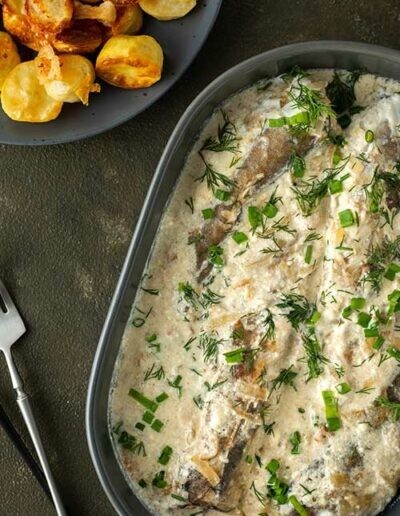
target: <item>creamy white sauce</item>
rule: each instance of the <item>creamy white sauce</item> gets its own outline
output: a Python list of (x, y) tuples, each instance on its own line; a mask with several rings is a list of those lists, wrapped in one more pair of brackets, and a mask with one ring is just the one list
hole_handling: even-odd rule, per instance
[[(158, 293), (139, 290), (124, 335), (110, 399), (110, 426), (123, 422), (118, 435), (112, 432), (116, 453), (136, 495), (156, 514), (193, 514), (202, 509), (171, 497), (171, 493), (187, 499), (185, 486), (190, 470), (197, 470), (195, 456), (209, 461), (218, 475), (227, 457), (218, 445), (222, 436), (231, 436), (231, 426), (241, 408), (235, 401), (260, 399), (269, 407), (263, 422), (274, 423), (272, 435), (264, 432), (259, 410), (250, 419), (248, 413), (242, 417), (256, 431), (250, 436), (228, 488), (232, 514), (292, 514), (294, 508), (266, 497), (262, 506), (251, 488), (252, 482), (264, 495), (269, 474), (265, 467), (272, 458), (280, 462), (278, 477), (290, 486), (289, 495), (295, 495), (302, 505), (320, 515), (376, 515), (394, 496), (400, 475), (400, 428), (383, 409), (374, 406), (374, 399), (383, 395), (400, 370), (394, 357), (378, 364), (388, 346), (400, 347), (392, 321), (380, 329), (385, 341), (380, 351), (372, 350), (372, 339), (366, 339), (355, 312), (347, 321), (341, 314), (353, 296), (366, 298), (365, 313), (375, 306), (387, 312), (389, 295), (400, 283), (384, 279), (379, 294), (373, 291), (369, 283), (360, 281), (367, 270), (366, 260), (372, 245), (381, 245), (385, 237), (394, 240), (399, 217), (394, 219), (393, 230), (378, 214), (369, 212), (364, 186), (371, 182), (377, 162), (389, 172), (395, 163), (384, 161), (377, 142), (367, 143), (364, 135), (368, 129), (378, 134), (383, 124), (387, 124), (391, 138), (400, 138), (400, 85), (394, 81), (365, 74), (355, 83), (356, 104), (366, 109), (353, 116), (351, 125), (343, 131), (347, 143), (340, 151), (344, 167), (340, 176), (348, 175), (339, 194), (325, 196), (314, 213), (307, 217), (302, 214), (292, 189), (294, 180), (287, 164), (273, 181), (254, 189), (244, 201), (241, 215), (233, 230), (246, 233), (249, 243), (236, 244), (230, 232), (222, 241), (224, 267), (212, 270), (215, 278), (208, 288), (224, 297), (209, 308), (209, 318), (198, 319), (199, 313), (186, 307), (177, 285), (188, 281), (200, 294), (207, 288), (198, 284), (195, 245), (188, 245), (188, 235), (204, 225), (202, 210), (221, 204), (203, 182), (195, 181), (205, 169), (198, 152), (206, 139), (215, 136), (223, 117), (218, 109), (201, 132), (189, 156), (161, 223), (142, 285), (146, 289), (156, 289)], [(229, 98), (222, 107), (235, 126), (240, 153), (203, 151), (204, 155), (214, 169), (233, 179), (259, 137), (266, 119), (295, 114), (286, 95), (292, 85), (277, 77), (265, 91), (255, 85)], [(295, 331), (277, 304), (284, 293), (293, 291), (316, 303), (321, 316), (314, 329), (327, 360), (320, 375), (308, 381), (301, 332)], [(272, 311), (276, 327), (275, 336), (260, 346), (263, 329), (260, 318), (242, 319), (245, 329), (252, 332), (251, 349), (260, 348), (254, 359), (259, 374), (265, 369), (263, 382), (234, 379), (223, 354), (240, 346), (232, 344), (233, 325), (249, 313), (260, 314), (266, 307)], [(263, 207), (275, 189), (281, 199), (276, 217), (267, 221), (269, 226), (283, 217), (293, 233), (276, 233), (282, 253), (262, 253), (271, 242), (250, 231), (247, 206)], [(332, 167), (333, 146), (323, 140), (323, 123), (313, 128), (317, 140), (305, 156), (305, 180), (324, 176), (324, 170)], [(165, 424), (159, 433), (146, 424), (142, 432), (136, 426), (146, 409), (127, 394), (132, 387), (152, 400), (165, 391), (169, 398), (159, 404), (154, 417)], [(342, 428), (332, 433), (327, 430), (322, 390), (333, 390), (338, 401)], [(218, 334), (218, 361), (205, 363), (198, 336), (204, 332)], [(117, 442), (123, 430), (144, 443), (146, 455), (125, 449)], [(331, 70), (315, 71), (304, 81), (321, 92), (332, 77)], [(297, 374), (292, 386), (285, 384), (273, 391), (273, 382), (283, 368), (291, 367)], [(357, 212), (360, 224), (341, 229), (338, 213), (347, 209)], [(322, 237), (312, 241), (312, 263), (305, 263), (306, 239), (313, 231)], [(300, 454), (291, 454), (290, 437), (295, 430), (301, 434)], [(155, 474), (165, 470), (166, 488), (151, 486)], [(157, 461), (167, 444), (173, 451), (166, 466)], [(334, 388), (341, 382), (348, 382), (352, 391), (341, 396)], [(144, 380), (145, 373), (153, 368), (153, 373), (162, 367), (165, 376)], [(181, 393), (170, 384), (180, 375)], [(145, 321), (139, 328), (131, 323), (139, 317)], [(204, 508), (206, 514), (221, 514), (217, 509)], [(184, 201), (193, 198), (194, 214)], [(341, 379), (336, 372), (338, 365), (345, 369)], [(205, 384), (223, 383), (210, 391)], [(352, 247), (352, 251), (340, 250), (338, 246)], [(144, 478), (147, 488), (137, 485)], [(379, 412), (383, 421), (374, 422)], [(241, 158), (231, 167), (234, 156)], [(355, 391), (372, 388), (365, 394)], [(368, 162), (356, 158), (362, 154)]]

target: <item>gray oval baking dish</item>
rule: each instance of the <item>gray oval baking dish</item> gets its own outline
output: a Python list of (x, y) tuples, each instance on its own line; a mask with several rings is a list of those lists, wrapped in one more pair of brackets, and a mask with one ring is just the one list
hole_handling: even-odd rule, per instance
[[(253, 57), (232, 68), (213, 81), (191, 104), (182, 116), (170, 138), (158, 165), (141, 212), (105, 323), (95, 357), (89, 384), (86, 411), (86, 424), (88, 444), (94, 465), (102, 485), (117, 513), (124, 516), (144, 516), (150, 514), (134, 495), (117, 462), (108, 432), (108, 399), (113, 371), (123, 333), (138, 286), (165, 206), (183, 166), (185, 158), (202, 126), (211, 114), (214, 108), (234, 92), (266, 76), (276, 76), (297, 65), (303, 68), (317, 68), (364, 69), (370, 72), (400, 80), (400, 52), (382, 47), (358, 43), (334, 41), (317, 41), (290, 45), (272, 50)], [(400, 504), (397, 497), (388, 506), (384, 512), (385, 516), (393, 516), (400, 514)]]

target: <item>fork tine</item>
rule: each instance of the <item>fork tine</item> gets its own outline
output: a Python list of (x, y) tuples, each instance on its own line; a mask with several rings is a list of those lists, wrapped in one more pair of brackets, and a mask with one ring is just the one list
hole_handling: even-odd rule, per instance
[(13, 311), (13, 310), (17, 311), (16, 307), (12, 300), (12, 299), (7, 290), (4, 284), (0, 278), (0, 295), (2, 299), (4, 304), (8, 311)]

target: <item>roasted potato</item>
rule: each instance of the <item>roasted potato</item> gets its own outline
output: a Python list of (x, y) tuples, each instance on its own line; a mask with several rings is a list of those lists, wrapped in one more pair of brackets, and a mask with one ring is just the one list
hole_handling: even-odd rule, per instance
[(101, 24), (94, 20), (78, 20), (73, 22), (72, 26), (57, 34), (54, 40), (53, 45), (56, 50), (62, 53), (72, 53), (77, 54), (84, 53), (92, 53), (102, 44), (103, 38), (103, 34)]
[(136, 89), (150, 86), (159, 80), (161, 76), (163, 64), (163, 53), (161, 48), (155, 39), (150, 36), (140, 35), (141, 36), (119, 35), (111, 38), (107, 41), (97, 57), (96, 64), (96, 71), (99, 77), (110, 84), (127, 89)]
[(20, 63), (20, 58), (15, 44), (10, 35), (4, 32), (0, 32), (0, 91), (1, 91), (3, 82), (10, 71), (16, 66)]
[(140, 0), (139, 4), (143, 11), (159, 20), (164, 21), (180, 18), (184, 16), (196, 6), (196, 0)]
[(14, 36), (24, 45), (34, 50), (39, 50), (44, 43), (51, 42), (53, 38), (53, 34), (42, 33), (40, 29), (29, 21), (28, 17), (21, 12), (14, 11), (11, 7), (4, 5), (3, 10), (3, 24), (5, 29)]
[(117, 7), (117, 17), (115, 21), (111, 26), (112, 27), (106, 29), (106, 34), (107, 38), (117, 35), (122, 34), (126, 34), (130, 35), (138, 33), (142, 27), (143, 23), (143, 15), (142, 11), (138, 5), (129, 5), (125, 6)]
[(88, 5), (78, 1), (75, 1), (74, 6), (74, 19), (93, 19), (99, 21), (105, 25), (110, 26), (114, 23), (117, 17), (117, 12), (116, 7), (112, 1), (108, 0), (104, 0), (101, 4), (97, 5)]
[(4, 112), (12, 119), (16, 121), (33, 122), (46, 122), (57, 118), (62, 108), (62, 103), (53, 99), (47, 94), (45, 89), (40, 83), (36, 74), (36, 67), (34, 61), (27, 61), (16, 66), (7, 76), (3, 84), (1, 95), (1, 102)]
[(73, 14), (73, 0), (25, 0), (25, 7), (28, 18), (36, 25), (47, 31), (55, 33), (59, 32), (70, 24)]
[(87, 106), (90, 92), (100, 91), (100, 86), (94, 83), (95, 79), (95, 73), (94, 68), (91, 62), (83, 56), (75, 55), (65, 55), (57, 56), (51, 46), (43, 47), (35, 59), (36, 71), (39, 82), (44, 86), (48, 95), (54, 99), (59, 101), (68, 103), (81, 102)]

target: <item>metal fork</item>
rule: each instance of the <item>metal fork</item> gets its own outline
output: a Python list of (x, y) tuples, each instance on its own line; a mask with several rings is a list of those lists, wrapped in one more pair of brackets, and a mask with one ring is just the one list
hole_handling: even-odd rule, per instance
[(67, 516), (48, 463), (39, 433), (33, 414), (28, 396), (24, 390), (22, 381), (15, 364), (11, 352), (11, 346), (25, 333), (26, 329), (23, 321), (2, 281), (0, 279), (0, 349), (4, 354), (10, 374), (13, 387), (16, 393), (16, 399), (31, 437), (45, 475), (58, 516)]

